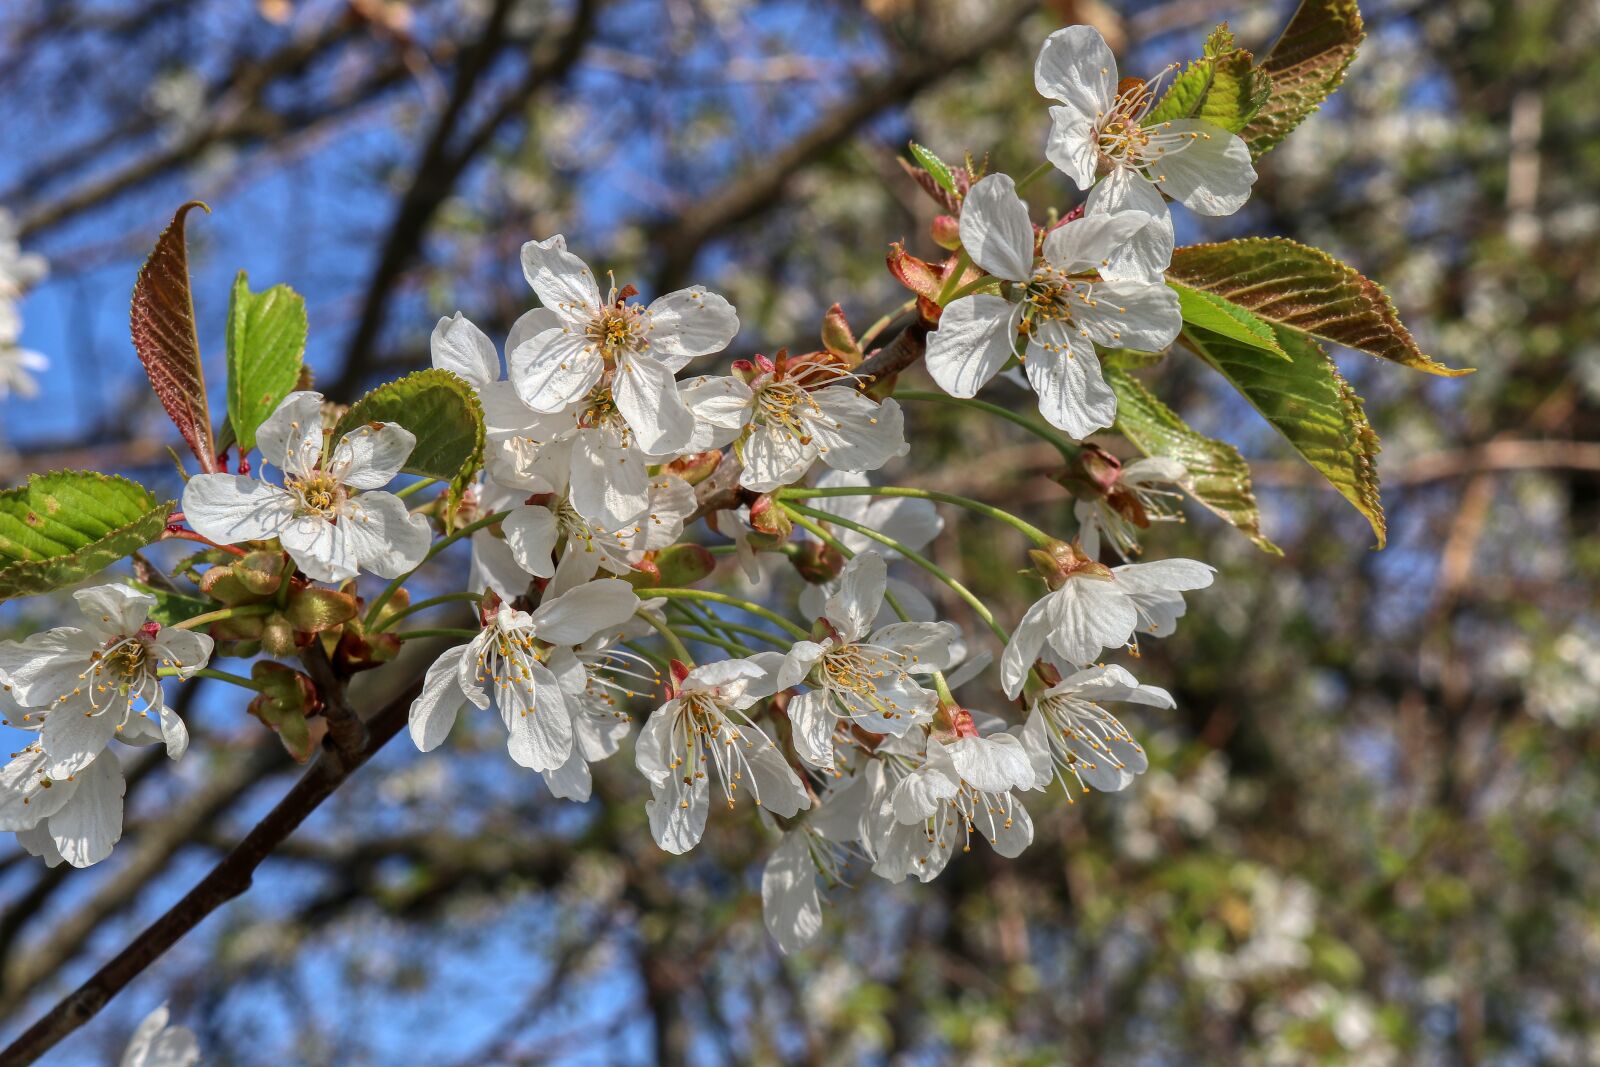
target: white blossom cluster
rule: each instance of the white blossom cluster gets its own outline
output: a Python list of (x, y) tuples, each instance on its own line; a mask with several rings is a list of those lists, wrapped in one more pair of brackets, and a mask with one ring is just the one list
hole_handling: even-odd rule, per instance
[[(775, 840), (761, 883), (768, 927), (785, 951), (809, 942), (821, 927), (821, 890), (858, 862), (889, 881), (934, 879), (976, 831), (1008, 858), (1029, 847), (1034, 829), (1024, 798), (1061, 781), (1075, 790), (1120, 791), (1148, 766), (1144, 751), (1111, 706), (1173, 707), (1171, 696), (1101, 657), (1173, 632), (1189, 592), (1211, 584), (1212, 568), (1186, 559), (1105, 565), (1101, 545), (1126, 560), (1187, 474), (1171, 462), (1102, 466), (1103, 477), (1079, 496), (1075, 536), (1058, 540), (991, 506), (867, 479), (909, 449), (901, 406), (831, 351), (734, 360), (729, 374), (681, 375), (727, 350), (740, 330), (734, 307), (698, 285), (643, 303), (608, 285), (557, 236), (523, 246), (522, 269), (540, 305), (514, 324), (503, 350), (460, 314), (440, 320), (432, 336), (433, 364), (473, 386), (486, 417), (484, 473), (457, 514), (387, 491), (417, 442), (396, 423), (367, 423), (333, 441), (318, 393), (293, 392), (258, 432), (264, 472), (197, 474), (183, 492), (183, 519), (196, 536), (220, 546), (280, 546), (307, 580), (405, 579), (447, 540), (470, 535), (475, 625), (434, 661), (410, 713), (410, 737), (423, 752), (445, 743), (464, 709), (497, 710), (513, 762), (540, 774), (556, 797), (588, 800), (592, 766), (632, 740), (652, 832), (661, 849), (684, 854), (701, 842), (713, 803), (760, 808)], [(1198, 120), (1141, 125), (1152, 91), (1121, 88), (1109, 50), (1096, 32), (1079, 26), (1051, 35), (1036, 64), (1039, 91), (1056, 101), (1047, 158), (1089, 193), (1081, 217), (1041, 230), (1010, 176), (990, 173), (967, 188), (958, 216), (962, 250), (984, 277), (948, 300), (926, 346), (927, 371), (949, 395), (969, 399), (1002, 370), (1021, 367), (1047, 422), (1078, 441), (1113, 424), (1117, 401), (1101, 375), (1095, 347), (1164, 350), (1181, 329), (1177, 297), (1162, 281), (1174, 241), (1164, 196), (1211, 215), (1238, 209), (1255, 176), (1240, 138)], [(83, 865), (102, 859), (120, 832), (122, 783), (112, 745), (163, 741), (176, 759), (187, 735), (162, 698), (160, 676), (187, 677), (207, 664), (209, 638), (145, 621), (151, 598), (114, 585), (79, 592), (87, 623), (0, 645), (0, 679), (18, 708), (7, 717), (38, 735), (0, 778), (0, 824), (45, 858)], [(954, 695), (994, 662), (982, 636), (939, 618), (924, 588), (930, 580), (971, 596), (918, 552), (940, 532), (939, 499), (1029, 531), (1043, 593), (1010, 630), (981, 613), (996, 635), (1004, 715), (963, 706)], [(751, 574), (787, 557), (810, 582), (798, 604), (748, 600), (704, 586), (716, 548), (696, 525), (705, 517)], [(721, 477), (739, 502), (704, 509), (701, 493)], [(634, 729), (629, 707), (650, 692), (658, 703)], [(676, 585), (684, 558), (708, 564)]]
[(35, 395), (38, 387), (34, 376), (48, 368), (48, 359), (40, 353), (21, 347), (20, 340), (23, 325), (19, 305), (25, 294), (45, 276), (48, 266), (41, 255), (23, 252), (16, 235), (15, 223), (9, 212), (0, 208), (0, 401), (13, 394), (26, 398)]

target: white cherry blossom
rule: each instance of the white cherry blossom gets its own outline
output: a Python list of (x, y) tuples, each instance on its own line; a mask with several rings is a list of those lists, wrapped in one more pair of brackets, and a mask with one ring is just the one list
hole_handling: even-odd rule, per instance
[(798, 641), (786, 655), (778, 679), (780, 689), (803, 683), (810, 688), (787, 703), (796, 753), (810, 765), (830, 771), (834, 765), (833, 736), (841, 718), (871, 733), (900, 735), (931, 718), (938, 696), (915, 679), (950, 666), (964, 655), (955, 626), (947, 622), (901, 622), (873, 629), (885, 598), (886, 564), (879, 554), (867, 551), (852, 558), (841, 574), (839, 590), (827, 599), (822, 618), (828, 633), (817, 641)]
[(544, 306), (560, 320), (522, 341), (509, 353), (510, 375), (522, 400), (537, 411), (557, 413), (583, 397), (607, 378), (617, 409), (647, 452), (670, 452), (682, 446), (693, 431), (693, 421), (678, 396), (674, 374), (694, 358), (722, 351), (738, 331), (738, 315), (725, 299), (698, 286), (670, 293), (643, 307), (626, 299), (629, 293), (613, 290), (603, 301), (594, 275), (581, 259), (567, 250), (564, 237), (559, 234), (542, 242), (529, 242), (521, 249), (524, 274)]
[(695, 418), (695, 432), (686, 449), (692, 452), (732, 444), (742, 463), (739, 485), (761, 494), (798, 481), (818, 459), (835, 470), (855, 472), (874, 470), (908, 451), (900, 405), (888, 398), (879, 404), (862, 393), (848, 371), (830, 365), (759, 357), (743, 376), (706, 376), (683, 383), (683, 396)]
[(1121, 791), (1149, 767), (1145, 752), (1121, 722), (1101, 705), (1107, 702), (1121, 701), (1162, 708), (1176, 706), (1166, 689), (1141, 684), (1123, 667), (1109, 664), (1077, 672), (1030, 698), (1028, 718), (1018, 737), (1035, 765), (1037, 790), (1047, 788), (1053, 778), (1071, 775), (1081, 788), (1108, 792)]
[(283, 471), (283, 486), (245, 475), (201, 474), (189, 479), (183, 495), (184, 518), (195, 531), (222, 545), (277, 537), (301, 571), (314, 580), (339, 583), (365, 570), (384, 578), (396, 578), (420, 564), (429, 547), (430, 533), (426, 518), (410, 514), (401, 498), (380, 490), (398, 474), (416, 444), (414, 435), (394, 422), (364, 425), (350, 431), (327, 453), (320, 393), (301, 391), (290, 393), (258, 430), (257, 441), (264, 460)]
[(156, 716), (170, 758), (181, 758), (188, 745), (188, 732), (179, 716), (166, 704), (158, 670), (169, 667), (180, 678), (188, 678), (205, 666), (214, 645), (210, 637), (146, 621), (156, 599), (122, 585), (104, 585), (79, 590), (73, 595), (86, 622), (82, 627), (58, 627), (19, 641), (0, 642), (0, 682), (23, 709), (20, 719), (25, 726), (44, 714), (40, 743), (50, 778), (62, 778), (86, 769), (115, 736), (139, 725), (147, 712)]
[(144, 1018), (136, 1029), (119, 1062), (119, 1067), (191, 1067), (200, 1062), (201, 1055), (195, 1034), (186, 1027), (169, 1025), (168, 1007), (163, 1003)]
[(1114, 480), (1095, 495), (1075, 499), (1074, 515), (1079, 527), (1079, 544), (1090, 559), (1099, 558), (1102, 531), (1118, 556), (1125, 560), (1140, 553), (1136, 530), (1157, 522), (1181, 522), (1183, 516), (1170, 502), (1183, 497), (1182, 491), (1158, 488), (1159, 484), (1182, 485), (1187, 479), (1187, 471), (1182, 463), (1168, 457), (1148, 457), (1122, 465)]
[(1107, 568), (1090, 560), (1077, 549), (1059, 556), (1049, 592), (1031, 607), (1014, 630), (1001, 658), (1001, 682), (1008, 698), (1020, 693), (1032, 664), (1044, 653), (1057, 666), (1069, 670), (1091, 664), (1105, 648), (1120, 648), (1132, 641), (1136, 630), (1158, 637), (1170, 634), (1186, 608), (1181, 593), (1211, 586), (1215, 569), (1190, 559), (1172, 559)]
[(702, 837), (709, 808), (710, 776), (715, 773), (729, 808), (734, 808), (741, 786), (759, 806), (787, 818), (811, 803), (804, 786), (773, 741), (746, 715), (748, 708), (777, 691), (775, 673), (781, 658), (771, 652), (760, 657), (725, 660), (697, 667), (675, 678), (672, 696), (651, 714), (636, 744), (636, 765), (650, 783), (653, 796), (647, 807), (652, 832), (661, 849), (678, 855), (693, 849)]
[[(1044, 238), (1041, 261), (1034, 263), (1034, 232), (1026, 206), (1008, 175), (991, 174), (973, 185), (961, 207), (961, 241), (976, 264), (1003, 282), (1001, 294), (975, 293), (954, 300), (942, 312), (938, 327), (929, 337), (925, 362), (936, 382), (952, 396), (971, 397), (1014, 357), (1020, 358), (1046, 420), (1079, 440), (1114, 423), (1117, 401), (1101, 372), (1095, 345), (1161, 352), (1175, 340), (1182, 323), (1177, 294), (1157, 279), (1105, 279), (1102, 270), (1116, 250), (1148, 223), (1148, 216), (1136, 210), (1078, 218), (1052, 229)], [(1027, 342), (1019, 353), (1019, 336)]]
[(1238, 136), (1211, 123), (1192, 118), (1146, 123), (1158, 97), (1156, 84), (1133, 79), (1121, 83), (1113, 54), (1098, 30), (1082, 25), (1060, 29), (1047, 38), (1036, 61), (1035, 78), (1038, 93), (1060, 102), (1051, 108), (1052, 127), (1045, 154), (1082, 189), (1092, 189), (1085, 208), (1089, 217), (1134, 209), (1151, 217), (1151, 223), (1110, 256), (1104, 276), (1157, 280), (1170, 262), (1175, 236), (1163, 193), (1201, 215), (1231, 215), (1246, 203), (1256, 177), (1248, 146)]
[(501, 602), (486, 606), (479, 636), (440, 655), (426, 674), (423, 689), (410, 708), (409, 725), (412, 738), (420, 751), (430, 751), (445, 740), (462, 708), (469, 702), (482, 710), (496, 705), (508, 732), (508, 751), (515, 763), (539, 772), (554, 771), (568, 761), (574, 745), (573, 711), (565, 694), (582, 691), (588, 683), (579, 676), (562, 683), (561, 673), (584, 670), (571, 648), (629, 620), (640, 605), (631, 585), (616, 579), (601, 579), (553, 597), (529, 614)]

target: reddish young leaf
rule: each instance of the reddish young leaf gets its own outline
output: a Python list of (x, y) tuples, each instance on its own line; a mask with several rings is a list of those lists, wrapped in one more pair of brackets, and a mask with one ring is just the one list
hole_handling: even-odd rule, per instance
[(192, 208), (211, 209), (197, 200), (180, 207), (140, 271), (133, 292), (130, 320), (133, 344), (160, 401), (195, 456), (203, 472), (214, 473), (220, 470), (208, 407), (189, 278), (184, 227), (187, 214)]

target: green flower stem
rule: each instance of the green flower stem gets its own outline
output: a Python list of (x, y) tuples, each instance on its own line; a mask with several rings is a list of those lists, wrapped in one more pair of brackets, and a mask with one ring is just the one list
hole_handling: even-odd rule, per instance
[(940, 703), (947, 706), (956, 706), (956, 702), (942, 671), (935, 670), (932, 675)]
[(895, 486), (875, 486), (853, 487), (847, 486), (830, 488), (787, 488), (778, 490), (775, 496), (786, 501), (828, 497), (870, 496), (922, 499), (952, 504), (1013, 527), (1042, 547), (1056, 540), (1027, 522), (999, 508), (968, 498), (939, 491)]
[(220, 609), (195, 616), (172, 625), (172, 629), (193, 629), (206, 626), (214, 622), (235, 618), (262, 616), (277, 610), (274, 604), (248, 604), (234, 607)]
[(896, 390), (894, 396), (896, 400), (908, 400), (935, 403), (978, 410), (1014, 423), (1053, 445), (1066, 460), (1072, 460), (1082, 451), (1082, 447), (1047, 427), (1039, 424), (1018, 413), (997, 405), (972, 398), (959, 398), (940, 392), (916, 390)]
[(996, 622), (992, 613), (973, 593), (946, 571), (926, 558), (873, 529), (857, 522), (799, 504), (783, 502), (779, 505), (792, 514), (801, 514), (850, 529), (895, 550), (904, 557), (941, 581), (966, 602), (987, 625), (1002, 643), (1009, 642), (1009, 633)]
[(736, 641), (715, 635), (698, 628), (692, 628), (685, 627), (681, 633), (684, 638), (691, 641), (697, 641), (714, 645), (738, 656), (750, 656), (755, 655), (756, 651)]
[(370, 606), (363, 623), (370, 628), (388, 602), (409, 578), (441, 551), (453, 543), (478, 531), (501, 521), (508, 515), (508, 510), (486, 516), (455, 531), (435, 542), (418, 566), (390, 582)]
[(394, 495), (403, 499), (439, 482), (439, 478), (428, 477), (420, 480), (398, 491)]
[(623, 647), (647, 660), (658, 671), (662, 678), (670, 677), (670, 665), (652, 650), (648, 649), (637, 641), (627, 641), (621, 643)]
[[(257, 692), (265, 692), (267, 688), (264, 684), (247, 677), (211, 668), (203, 668), (188, 676), (192, 678), (207, 678), (225, 682), (239, 687)], [(160, 668), (157, 672), (160, 677), (178, 677), (180, 672), (178, 668)]]
[(1019, 194), (1039, 178), (1049, 173), (1054, 167), (1052, 163), (1047, 161), (1040, 164), (1015, 183), (1015, 190)]
[(947, 304), (978, 291), (986, 287), (999, 284), (999, 280), (992, 276), (986, 275), (958, 288), (949, 298)]
[[(791, 520), (805, 529), (834, 549), (847, 559), (853, 558), (854, 553), (818, 523), (792, 511), (788, 511)], [(885, 600), (901, 621), (910, 621), (907, 613), (892, 592), (886, 586), (884, 593)]]
[(403, 640), (428, 637), (458, 637), (468, 639), (476, 638), (480, 631), (460, 628), (423, 628), (398, 632), (393, 635), (397, 638)]
[(686, 599), (718, 603), (738, 608), (774, 623), (799, 640), (807, 640), (811, 637), (808, 632), (789, 620), (758, 604), (722, 593), (706, 590), (683, 588), (657, 588), (648, 590), (648, 596)]
[(884, 315), (875, 322), (859, 337), (857, 342), (863, 352), (867, 350), (871, 343), (898, 318), (914, 309), (917, 305), (914, 297), (889, 313)]
[(695, 662), (683, 642), (670, 626), (663, 622), (659, 622), (650, 612), (642, 611), (636, 614), (655, 629), (667, 645), (674, 658), (693, 668)]
[(710, 612), (702, 609), (690, 601), (675, 601), (667, 606), (683, 617), (685, 621), (709, 633), (718, 634), (725, 639), (732, 640), (733, 633), (721, 625), (719, 620)]
[[(754, 637), (779, 648), (784, 647), (783, 642), (771, 632), (717, 618), (713, 620), (716, 630), (721, 631), (727, 636), (738, 634)], [(697, 620), (695, 624), (705, 630), (706, 624)], [(689, 602), (685, 601), (681, 606), (687, 607)]]
[(433, 597), (409, 605), (405, 608), (378, 621), (369, 632), (376, 633), (382, 632), (400, 620), (412, 614), (447, 603), (467, 601), (481, 603), (481, 594), (466, 592), (458, 592)]
[(960, 279), (971, 262), (968, 252), (963, 248), (959, 253), (956, 264), (950, 275), (946, 280), (935, 300), (940, 307), (946, 306), (954, 297), (954, 293), (960, 286)]

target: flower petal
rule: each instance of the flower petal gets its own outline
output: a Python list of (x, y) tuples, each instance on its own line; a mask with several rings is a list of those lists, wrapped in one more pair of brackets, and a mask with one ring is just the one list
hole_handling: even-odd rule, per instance
[(1220, 216), (1235, 213), (1247, 201), (1257, 176), (1252, 164), (1249, 148), (1240, 137), (1203, 120), (1185, 119), (1164, 124), (1164, 132), (1187, 134), (1192, 138), (1186, 147), (1167, 154), (1151, 167), (1161, 190), (1201, 215)]
[(909, 449), (904, 433), (903, 414), (897, 402), (889, 398), (878, 404), (849, 386), (830, 386), (811, 394), (822, 414), (810, 422), (820, 458), (833, 469), (853, 471), (876, 470), (893, 458), (907, 453)]
[(125, 783), (115, 753), (104, 752), (79, 776), (77, 788), (68, 804), (49, 819), (49, 832), (62, 857), (74, 867), (87, 867), (107, 857), (121, 835)]
[(811, 856), (806, 831), (797, 828), (785, 834), (779, 846), (769, 858), (763, 869), (761, 888), (764, 924), (784, 954), (797, 951), (814, 941), (822, 926), (822, 912), (816, 877), (816, 868)]
[(288, 394), (274, 411), (257, 430), (257, 446), (266, 462), (292, 474), (306, 475), (317, 466), (322, 454), (324, 441), (322, 410), (323, 396), (315, 391), (296, 391)]
[(355, 577), (360, 568), (345, 530), (319, 514), (309, 514), (291, 517), (278, 533), (283, 547), (306, 575), (316, 581), (339, 582)]
[(416, 437), (397, 423), (385, 422), (377, 425), (367, 424), (346, 433), (335, 448), (327, 470), (346, 486), (360, 490), (379, 489), (388, 484), (398, 474), (415, 447)]
[(1085, 439), (1097, 430), (1110, 427), (1116, 419), (1116, 395), (1105, 383), (1092, 343), (1056, 323), (1047, 323), (1041, 330), (1036, 343), (1030, 345), (1025, 366), (1028, 378), (1039, 398), (1039, 409), (1048, 422), (1079, 440)]
[(803, 693), (788, 703), (787, 712), (793, 728), (792, 738), (796, 754), (808, 765), (827, 771), (834, 770), (834, 753), (832, 739), (838, 720), (830, 708), (830, 698), (827, 692), (814, 690)]
[(689, 442), (695, 431), (695, 420), (679, 395), (672, 369), (651, 357), (635, 354), (620, 359), (612, 383), (613, 398), (617, 407), (637, 436), (640, 448), (651, 455), (665, 455), (676, 452)]
[(553, 553), (559, 536), (558, 522), (549, 508), (536, 505), (520, 505), (511, 509), (502, 524), (506, 544), (519, 567), (536, 577), (551, 578), (555, 572)]
[(182, 503), (185, 519), (193, 530), (212, 541), (222, 544), (232, 544), (275, 537), (294, 519), (297, 501), (293, 494), (282, 488), (251, 477), (226, 474), (201, 474), (190, 478), (184, 489)]
[(693, 358), (723, 351), (738, 332), (739, 322), (735, 309), (725, 298), (700, 286), (694, 286), (662, 296), (651, 303), (647, 310), (650, 331), (648, 337), (650, 355), (675, 372)]
[(992, 275), (1012, 281), (1025, 281), (1031, 274), (1033, 265), (1034, 233), (1026, 204), (1016, 193), (1014, 180), (1008, 175), (997, 173), (982, 178), (972, 186), (961, 206), (959, 229), (962, 244), (974, 263)]
[(1094, 186), (1086, 200), (1086, 217), (1134, 210), (1149, 215), (1151, 220), (1120, 247), (1109, 254), (1109, 262), (1099, 268), (1102, 277), (1108, 280), (1136, 280), (1160, 282), (1171, 260), (1175, 242), (1174, 228), (1166, 202), (1156, 188), (1140, 174), (1128, 168), (1120, 168)]
[(557, 645), (576, 645), (598, 634), (627, 622), (639, 608), (640, 601), (633, 587), (621, 579), (607, 578), (591, 582), (571, 590), (536, 609), (531, 616), (535, 631), (541, 640)]
[(953, 396), (967, 398), (974, 396), (1016, 353), (1016, 329), (1020, 310), (1008, 301), (993, 294), (973, 294), (954, 301), (942, 312), (938, 328), (928, 336), (925, 358), (927, 368), (939, 386)]
[(553, 413), (560, 411), (589, 392), (599, 380), (604, 368), (603, 358), (583, 333), (568, 325), (544, 331), (525, 341), (508, 355), (509, 377), (523, 403), (537, 412)]
[(106, 638), (120, 637), (136, 633), (144, 623), (156, 601), (154, 597), (129, 587), (115, 584), (108, 584), (78, 590), (73, 593), (74, 599), (89, 623), (89, 627)]
[(423, 688), (409, 709), (409, 732), (419, 751), (431, 751), (444, 741), (452, 728), (461, 709), (467, 702), (458, 681), (458, 673), (469, 646), (464, 645), (446, 651), (439, 656), (426, 672)]
[(439, 318), (430, 339), (431, 362), (433, 367), (454, 373), (465, 380), (477, 390), (481, 390), (500, 378), (500, 360), (498, 351), (486, 334), (458, 311), (452, 316)]
[(515, 684), (497, 690), (496, 699), (508, 733), (507, 750), (514, 762), (521, 766), (540, 772), (555, 770), (566, 762), (573, 750), (573, 730), (569, 712), (556, 677), (542, 664), (529, 664), (529, 679), (523, 684)]
[(1046, 236), (1043, 247), (1044, 257), (1051, 265), (1067, 274), (1078, 274), (1106, 269), (1122, 247), (1152, 221), (1151, 215), (1143, 211), (1129, 209), (1113, 213), (1087, 214), (1057, 227)]
[(838, 590), (828, 598), (824, 611), (826, 618), (839, 630), (846, 643), (860, 642), (871, 629), (882, 605), (887, 576), (886, 563), (878, 553), (869, 551), (855, 555), (846, 565), (840, 575)]
[(559, 315), (567, 322), (582, 321), (599, 309), (600, 295), (594, 275), (582, 259), (568, 251), (564, 236), (558, 234), (541, 242), (529, 241), (521, 247), (521, 261), (525, 277), (543, 305)]
[(339, 522), (357, 566), (380, 577), (394, 579), (417, 567), (427, 554), (432, 538), (431, 530), (424, 516), (411, 514), (402, 500), (390, 493), (376, 491), (363, 494), (348, 502)]
[(1074, 181), (1080, 190), (1087, 189), (1094, 185), (1098, 176), (1099, 152), (1097, 123), (1073, 108), (1065, 106), (1054, 106), (1049, 109), (1052, 123), (1045, 150), (1047, 160)]
[(1163, 351), (1173, 343), (1182, 327), (1182, 317), (1177, 293), (1165, 284), (1136, 281), (1104, 282), (1093, 289), (1094, 306), (1083, 309), (1077, 316), (1093, 342), (1107, 346), (1154, 352)]
[(102, 753), (115, 735), (121, 712), (114, 707), (98, 713), (91, 711), (87, 699), (78, 699), (56, 706), (47, 717), (39, 738), (49, 760), (48, 774), (53, 778), (62, 778), (82, 772)]
[(1057, 100), (1089, 119), (1096, 119), (1108, 112), (1115, 99), (1118, 82), (1117, 66), (1110, 48), (1099, 31), (1088, 25), (1075, 25), (1053, 32), (1044, 42), (1035, 64), (1035, 86), (1040, 95)]

